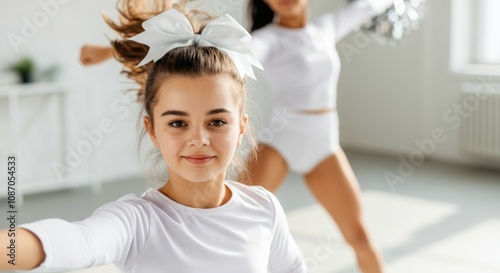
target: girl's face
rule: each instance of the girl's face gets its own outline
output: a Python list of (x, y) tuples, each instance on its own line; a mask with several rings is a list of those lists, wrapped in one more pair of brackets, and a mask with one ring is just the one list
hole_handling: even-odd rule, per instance
[(144, 122), (150, 136), (155, 146), (159, 148), (169, 170), (170, 180), (179, 179), (191, 182), (206, 182), (224, 179), (227, 167), (233, 157), (236, 148), (241, 142), (248, 118), (246, 114), (242, 115), (235, 98), (234, 85), (227, 76), (220, 75), (218, 76), (205, 76), (195, 77), (175, 76), (169, 79), (161, 85), (158, 91), (158, 101), (153, 110), (154, 126), (151, 126), (149, 118), (145, 117)]
[(290, 17), (301, 16), (305, 12), (306, 12), (308, 0), (264, 0), (274, 12), (274, 13), (280, 17)]

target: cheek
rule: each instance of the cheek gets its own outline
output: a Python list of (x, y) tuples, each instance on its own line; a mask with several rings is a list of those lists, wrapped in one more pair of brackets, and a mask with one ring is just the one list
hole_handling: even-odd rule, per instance
[(175, 153), (184, 146), (185, 142), (185, 137), (182, 136), (182, 134), (175, 134), (164, 131), (159, 134), (157, 138), (158, 140), (159, 147), (162, 152), (163, 153), (170, 154)]
[(239, 133), (239, 128), (232, 127), (234, 128), (227, 128), (230, 129), (225, 132), (221, 132), (215, 135), (212, 139), (212, 144), (222, 148), (223, 147), (226, 149), (231, 149), (234, 147), (232, 146), (237, 146), (237, 144)]

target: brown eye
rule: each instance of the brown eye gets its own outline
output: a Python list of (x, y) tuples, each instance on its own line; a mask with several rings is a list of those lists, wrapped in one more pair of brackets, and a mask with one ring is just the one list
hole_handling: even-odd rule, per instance
[(173, 121), (169, 123), (169, 126), (177, 128), (186, 126), (186, 123), (180, 120), (175, 120), (177, 121)]
[(211, 127), (212, 126), (219, 127), (223, 126), (227, 124), (228, 123), (224, 121), (219, 119), (217, 119), (210, 122)]

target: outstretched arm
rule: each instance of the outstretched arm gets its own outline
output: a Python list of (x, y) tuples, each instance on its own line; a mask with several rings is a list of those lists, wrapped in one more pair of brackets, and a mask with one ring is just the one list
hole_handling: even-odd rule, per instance
[(33, 269), (44, 272), (48, 270), (55, 271), (66, 271), (85, 268), (107, 264), (113, 262), (123, 265), (135, 259), (139, 254), (148, 237), (149, 225), (149, 214), (147, 206), (143, 201), (128, 197), (124, 199), (108, 203), (100, 207), (89, 217), (82, 221), (70, 222), (53, 218), (20, 225), (16, 230), (15, 261), (9, 263), (11, 253), (9, 231), (5, 230), (0, 232), (0, 255), (4, 255), (0, 260), (0, 270), (10, 270), (19, 269), (26, 270)]
[(335, 14), (334, 19), (334, 23), (336, 30), (336, 42), (340, 41), (343, 38), (352, 31), (358, 28), (361, 24), (365, 22), (371, 18), (383, 12), (393, 4), (393, 0), (356, 0), (340, 10)]
[(337, 43), (352, 31), (355, 30), (368, 20), (373, 17), (382, 13), (394, 3), (393, 0), (356, 0), (351, 2), (337, 11), (328, 13), (318, 18), (317, 22), (320, 28), (324, 29), (328, 33), (333, 32), (335, 35), (335, 43)]
[(38, 237), (34, 234), (27, 230), (22, 228), (15, 229), (15, 238), (13, 231), (5, 230), (0, 231), (0, 254), (2, 258), (0, 260), (0, 270), (27, 270), (35, 268), (43, 262), (45, 258), (45, 255), (42, 244)]
[(83, 65), (88, 66), (98, 64), (103, 62), (113, 57), (114, 53), (113, 48), (110, 46), (85, 45), (84, 45), (81, 49), (80, 60)]

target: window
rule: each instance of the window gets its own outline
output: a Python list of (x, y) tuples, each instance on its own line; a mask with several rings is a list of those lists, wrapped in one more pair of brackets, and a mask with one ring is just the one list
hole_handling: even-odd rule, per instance
[(497, 30), (500, 25), (500, 18), (499, 14), (500, 10), (500, 0), (482, 0), (477, 2), (479, 11), (477, 15), (478, 23), (477, 51), (475, 55), (477, 56), (475, 60), (477, 63), (486, 64), (500, 64), (500, 32)]
[(500, 0), (454, 0), (452, 8), (452, 23), (451, 54), (450, 58), (451, 62), (451, 69), (455, 72), (463, 74), (477, 74), (500, 75), (500, 32), (496, 29), (500, 24), (500, 18), (499, 14), (500, 8)]

